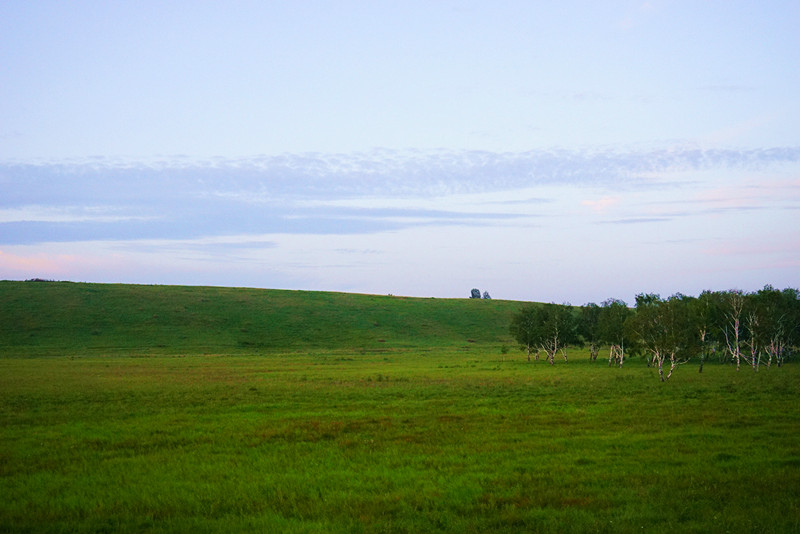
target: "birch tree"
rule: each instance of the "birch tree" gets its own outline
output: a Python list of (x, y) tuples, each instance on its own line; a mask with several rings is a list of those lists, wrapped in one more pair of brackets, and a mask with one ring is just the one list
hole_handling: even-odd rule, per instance
[(751, 301), (751, 305), (747, 325), (749, 334), (752, 329), (752, 339), (747, 341), (749, 349), (757, 345), (759, 359), (753, 359), (751, 354), (751, 366), (755, 360), (756, 371), (762, 354), (767, 356), (766, 366), (769, 368), (774, 360), (779, 367), (784, 363), (785, 355), (789, 348), (797, 340), (798, 318), (798, 310), (800, 303), (797, 290), (789, 288), (780, 291), (767, 284), (762, 290), (748, 296)]
[(577, 341), (575, 320), (570, 306), (550, 303), (538, 306), (530, 305), (522, 308), (520, 312), (513, 318), (510, 329), (511, 333), (526, 353), (529, 362), (531, 358), (531, 353), (535, 351), (537, 361), (539, 352), (544, 352), (551, 366), (559, 352), (567, 362), (567, 345)]
[[(678, 366), (689, 361), (695, 347), (694, 340), (694, 328), (687, 309), (687, 299), (683, 295), (677, 294), (664, 301), (656, 294), (639, 294), (636, 299), (636, 312), (632, 322), (640, 343), (649, 354), (650, 362), (657, 368), (659, 377), (662, 382), (668, 381)], [(665, 363), (669, 363), (669, 368), (665, 375)]]
[(580, 309), (578, 321), (578, 334), (583, 337), (584, 341), (589, 344), (590, 352), (590, 361), (596, 361), (599, 351), (600, 336), (599, 333), (599, 318), (601, 309), (594, 301), (583, 305)]
[[(527, 305), (522, 307), (518, 313), (513, 318), (510, 327), (510, 333), (519, 344), (522, 350), (525, 350), (528, 362), (531, 362), (531, 354), (534, 349), (538, 349), (539, 331), (538, 324), (539, 319), (537, 314), (538, 306), (532, 305)], [(538, 350), (536, 351), (536, 358), (538, 361)]]
[(743, 292), (739, 290), (731, 290), (724, 293), (724, 299), (726, 303), (726, 309), (724, 323), (722, 328), (724, 335), (727, 350), (736, 365), (736, 370), (739, 370), (742, 357), (743, 327), (742, 323), (745, 298)]
[(600, 339), (609, 345), (609, 366), (615, 363), (620, 367), (622, 367), (625, 355), (625, 322), (631, 316), (632, 312), (625, 302), (621, 300), (610, 298), (603, 302), (598, 319), (598, 327)]
[(750, 364), (754, 372), (758, 372), (760, 367), (762, 342), (761, 335), (762, 333), (760, 325), (761, 321), (758, 312), (750, 308), (744, 316), (744, 329), (746, 334), (744, 342), (744, 347), (748, 350), (742, 351), (742, 356), (745, 361)]
[(549, 363), (553, 366), (555, 356), (560, 352), (565, 361), (568, 361), (567, 354), (567, 345), (577, 341), (576, 324), (572, 310), (569, 305), (559, 305), (551, 303), (544, 305), (541, 309), (541, 315), (540, 348), (546, 353)]
[(699, 296), (688, 301), (691, 318), (695, 328), (699, 343), (700, 364), (698, 372), (702, 374), (705, 363), (716, 350), (717, 345), (716, 326), (721, 321), (720, 314), (722, 306), (720, 294), (710, 291), (703, 291)]

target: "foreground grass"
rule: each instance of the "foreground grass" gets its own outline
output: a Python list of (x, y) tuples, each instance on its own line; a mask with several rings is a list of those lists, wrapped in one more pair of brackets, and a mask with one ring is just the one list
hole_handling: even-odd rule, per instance
[(756, 373), (735, 371), (729, 366), (707, 365), (703, 375), (682, 367), (668, 384), (661, 384), (651, 370), (636, 362), (618, 370), (587, 362), (577, 353), (569, 364), (527, 364), (520, 355), (473, 349), (372, 353), (324, 353), (134, 358), (125, 356), (0, 359), (0, 530), (68, 532), (92, 531), (449, 532), (787, 532), (800, 530), (800, 403), (800, 370), (797, 365)]

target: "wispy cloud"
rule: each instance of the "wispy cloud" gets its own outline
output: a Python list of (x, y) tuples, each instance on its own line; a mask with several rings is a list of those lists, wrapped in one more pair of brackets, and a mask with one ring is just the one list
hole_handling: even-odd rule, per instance
[[(194, 238), (211, 235), (274, 233), (368, 233), (417, 225), (501, 221), (516, 217), (536, 217), (567, 188), (616, 191), (581, 203), (598, 214), (613, 213), (620, 207), (619, 192), (644, 191), (691, 187), (691, 180), (685, 177), (697, 171), (735, 169), (752, 170), (800, 160), (800, 147), (754, 150), (704, 150), (693, 148), (676, 148), (642, 151), (573, 151), (559, 150), (504, 153), (481, 151), (403, 151), (380, 149), (367, 153), (343, 154), (291, 154), (197, 161), (177, 156), (144, 163), (98, 157), (75, 162), (0, 163), (0, 180), (4, 193), (0, 201), (0, 243), (119, 239)], [(707, 209), (744, 208), (752, 192), (729, 195), (723, 189), (703, 191), (695, 200)], [(664, 212), (628, 216), (632, 220), (649, 220), (665, 216)], [(796, 190), (796, 181), (771, 185)]]
[[(368, 153), (344, 155), (308, 154), (199, 161), (173, 157), (146, 163), (97, 158), (74, 163), (0, 164), (0, 277), (179, 283), (208, 283), (444, 295), (455, 295), (462, 286), (475, 287), (474, 272), (492, 279), (492, 295), (530, 278), (533, 265), (540, 279), (606, 277), (610, 291), (624, 280), (646, 289), (676, 268), (700, 278), (713, 271), (704, 258), (735, 258), (724, 265), (733, 281), (739, 268), (753, 263), (746, 252), (733, 248), (744, 240), (796, 238), (796, 210), (800, 205), (800, 184), (796, 172), (800, 147), (751, 150), (702, 150), (690, 147), (640, 151), (534, 151), (519, 153), (378, 150)], [(787, 280), (798, 252), (749, 248), (763, 265), (772, 265)], [(391, 286), (409, 272), (426, 273), (411, 289)], [(581, 271), (586, 255), (592, 258), (590, 273)], [(465, 266), (459, 279), (452, 274), (453, 265)], [(564, 299), (562, 289), (551, 288), (553, 298)], [(664, 245), (670, 247), (669, 262), (662, 253)]]
[(118, 209), (106, 207), (88, 206), (43, 206), (31, 205), (4, 209), (0, 209), (0, 223), (16, 222), (21, 223), (37, 222), (60, 223), (90, 222), (103, 223), (112, 223), (128, 221), (138, 221), (151, 220), (156, 217), (151, 216), (127, 213), (121, 213)]
[(719, 187), (710, 188), (696, 194), (693, 201), (709, 210), (734, 210), (763, 209), (766, 205), (773, 209), (800, 205), (800, 180), (794, 179), (792, 180), (763, 180), (755, 181), (749, 180), (742, 183), (732, 183)]
[(630, 218), (618, 219), (606, 221), (600, 221), (600, 224), (640, 224), (647, 223), (662, 222), (669, 221), (669, 218), (660, 218), (653, 217), (649, 218)]
[(290, 154), (234, 159), (188, 160), (184, 158), (164, 159), (146, 163), (99, 159), (64, 163), (0, 164), (0, 181), (9, 191), (2, 201), (4, 206), (26, 204), (46, 205), (48, 200), (64, 203), (76, 198), (83, 201), (93, 193), (102, 205), (102, 199), (137, 201), (146, 198), (185, 198), (189, 195), (225, 195), (276, 201), (285, 197), (326, 198), (344, 198), (354, 195), (389, 195), (396, 194), (420, 196), (483, 192), (521, 188), (545, 184), (574, 185), (633, 185), (649, 181), (658, 173), (715, 168), (755, 168), (778, 163), (800, 161), (800, 147), (742, 150), (704, 150), (697, 148), (672, 148), (644, 151), (587, 150), (583, 151), (554, 150), (507, 153), (480, 151), (419, 151), (377, 150), (367, 153), (339, 154)]

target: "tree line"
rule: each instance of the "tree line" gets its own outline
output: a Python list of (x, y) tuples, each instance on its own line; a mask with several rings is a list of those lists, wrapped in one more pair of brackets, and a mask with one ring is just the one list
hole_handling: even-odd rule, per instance
[(648, 365), (657, 368), (660, 381), (667, 381), (680, 365), (697, 359), (701, 373), (705, 363), (712, 359), (733, 364), (738, 371), (744, 364), (757, 372), (763, 365), (780, 367), (800, 347), (800, 292), (793, 288), (779, 290), (769, 285), (756, 292), (744, 292), (740, 290), (705, 291), (696, 297), (678, 293), (666, 298), (654, 293), (637, 294), (634, 308), (620, 299), (608, 299), (599, 305), (591, 302), (577, 308), (568, 304), (531, 304), (524, 306), (513, 318), (509, 331), (526, 353), (528, 361), (543, 354), (551, 365), (558, 356), (567, 362), (568, 346), (588, 346), (591, 361), (597, 361), (601, 346), (608, 349), (608, 364), (621, 367), (628, 357), (644, 357)]

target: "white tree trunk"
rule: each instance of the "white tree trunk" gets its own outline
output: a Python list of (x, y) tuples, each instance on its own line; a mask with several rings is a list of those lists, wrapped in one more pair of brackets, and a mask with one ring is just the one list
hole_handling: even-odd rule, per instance
[(609, 355), (609, 366), (612, 366), (612, 362), (616, 363), (617, 366), (621, 368), (623, 365), (624, 358), (624, 354), (621, 345), (611, 345)]
[(664, 357), (662, 353), (657, 350), (653, 350), (653, 361), (657, 366), (659, 377), (662, 382), (666, 382), (666, 378), (664, 377), (663, 368)]
[(742, 353), (740, 343), (740, 324), (742, 311), (744, 304), (744, 297), (739, 293), (732, 293), (730, 298), (731, 310), (728, 315), (732, 332), (729, 336), (727, 325), (724, 331), (727, 347), (735, 362), (737, 372), (740, 368), (740, 362)]

